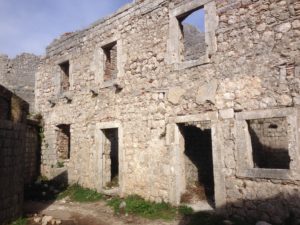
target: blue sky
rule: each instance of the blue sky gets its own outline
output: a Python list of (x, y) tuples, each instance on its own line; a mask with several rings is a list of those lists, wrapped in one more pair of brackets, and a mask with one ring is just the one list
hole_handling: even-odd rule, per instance
[(131, 0), (0, 0), (0, 53), (9, 55), (11, 58), (23, 52), (28, 52), (40, 55), (44, 54), (46, 46), (55, 38), (66, 32), (69, 32), (84, 28), (99, 19), (112, 13), (125, 4), (133, 1)]
[(184, 23), (193, 25), (197, 27), (200, 31), (204, 32), (205, 30), (205, 14), (204, 9), (199, 9), (201, 10), (198, 10), (189, 15), (183, 22)]

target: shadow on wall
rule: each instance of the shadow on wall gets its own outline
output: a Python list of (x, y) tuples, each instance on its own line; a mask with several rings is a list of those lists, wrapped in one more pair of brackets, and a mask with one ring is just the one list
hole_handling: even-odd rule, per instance
[(19, 97), (15, 95), (11, 92), (7, 90), (4, 86), (0, 85), (0, 119), (3, 120), (9, 120), (15, 123), (23, 123), (26, 121), (29, 110), (29, 106), (28, 103), (23, 100)]
[[(39, 213), (50, 206), (54, 202), (59, 198), (59, 194), (66, 190), (68, 186), (68, 173), (69, 172), (65, 171), (50, 180), (39, 178), (35, 183), (28, 185), (25, 186), (24, 195), (25, 202), (24, 213), (26, 214), (30, 214)], [(39, 202), (39, 204), (31, 204), (31, 202)]]
[(227, 217), (219, 216), (212, 216), (206, 212), (202, 212), (196, 213), (192, 215), (186, 216), (182, 219), (178, 225), (225, 225), (224, 220), (231, 220), (233, 225), (255, 225), (257, 221), (265, 221), (273, 224), (274, 225), (300, 225), (300, 191), (298, 187), (293, 190), (299, 194), (293, 194), (285, 193), (279, 194), (271, 198), (262, 199), (242, 200), (230, 203), (221, 207), (216, 210), (221, 215), (227, 215)]
[(287, 147), (276, 148), (275, 145), (279, 143), (276, 142), (282, 142), (282, 137), (278, 137), (279, 140), (275, 140), (278, 138), (276, 137), (269, 137), (269, 145), (266, 145), (261, 142), (261, 137), (258, 136), (255, 130), (251, 128), (252, 127), (248, 125), (249, 131), (251, 138), (251, 140), (253, 152), (252, 151), (254, 165), (256, 168), (283, 169), (289, 169), (290, 167), (290, 162), (291, 160), (289, 154), (287, 140), (285, 146)]

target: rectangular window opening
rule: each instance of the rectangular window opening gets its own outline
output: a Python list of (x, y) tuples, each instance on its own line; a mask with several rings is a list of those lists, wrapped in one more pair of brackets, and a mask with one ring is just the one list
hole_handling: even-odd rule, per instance
[(69, 77), (70, 69), (70, 65), (69, 61), (65, 61), (67, 62), (64, 62), (60, 64), (59, 64), (61, 71), (61, 85), (62, 91), (68, 91), (70, 86)]
[(117, 42), (113, 42), (113, 43), (107, 45), (103, 47), (103, 49), (105, 57), (105, 66), (104, 77), (104, 81), (109, 81), (115, 79), (117, 76), (118, 71), (117, 64)]
[(251, 139), (252, 153), (254, 168), (279, 169), (289, 169), (291, 160), (289, 155), (288, 144), (288, 125), (287, 121), (285, 117), (281, 117), (277, 118), (267, 118), (259, 119), (247, 120), (248, 129)]
[(207, 49), (205, 38), (205, 12), (203, 7), (195, 9), (177, 17), (180, 26), (182, 37), (182, 46), (183, 50), (181, 52), (183, 61), (198, 60), (202, 56), (206, 55), (206, 47)]
[(70, 147), (71, 143), (70, 132), (70, 125), (66, 124), (61, 124), (56, 127), (58, 128), (57, 135), (57, 151), (58, 159), (63, 160), (71, 159), (70, 158)]
[(213, 208), (214, 206), (214, 180), (213, 169), (212, 148), (211, 125), (209, 121), (202, 121), (204, 122), (191, 123), (187, 123), (179, 124), (179, 129), (182, 135), (184, 143), (185, 173), (186, 187), (186, 191), (181, 197), (181, 202), (186, 203), (190, 205), (198, 204), (200, 202), (207, 204), (208, 207)]
[(0, 120), (10, 120), (11, 118), (11, 105), (10, 101), (5, 98), (1, 97), (0, 98)]
[(103, 142), (103, 161), (104, 159), (103, 166), (103, 179), (103, 183), (105, 188), (111, 188), (118, 187), (119, 185), (119, 143), (118, 130), (117, 128), (113, 128), (111, 129), (104, 129), (102, 130), (104, 139)]

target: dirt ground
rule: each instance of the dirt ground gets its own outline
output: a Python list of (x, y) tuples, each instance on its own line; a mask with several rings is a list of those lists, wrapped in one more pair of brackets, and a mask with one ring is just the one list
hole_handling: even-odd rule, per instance
[[(101, 201), (93, 203), (77, 203), (62, 201), (50, 202), (25, 202), (25, 212), (27, 216), (31, 217), (30, 221), (30, 225), (35, 225), (42, 224), (42, 222), (37, 223), (33, 222), (33, 215), (39, 215), (34, 217), (36, 218), (38, 217), (42, 219), (43, 216), (52, 216), (53, 218), (62, 222), (61, 225), (125, 225), (129, 224), (136, 225), (177, 225), (180, 223), (179, 220), (168, 221), (150, 220), (130, 215), (115, 215), (112, 209), (107, 206), (105, 202)], [(51, 225), (51, 222), (47, 223)]]

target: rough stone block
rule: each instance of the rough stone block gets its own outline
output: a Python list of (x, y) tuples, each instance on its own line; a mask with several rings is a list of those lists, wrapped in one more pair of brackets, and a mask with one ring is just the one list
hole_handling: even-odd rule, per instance
[(219, 110), (219, 112), (220, 118), (225, 119), (230, 119), (234, 118), (234, 110), (232, 109), (225, 109), (223, 110)]
[(168, 101), (172, 103), (173, 104), (179, 104), (180, 100), (182, 96), (186, 91), (183, 89), (179, 87), (173, 87), (169, 89), (168, 94)]

